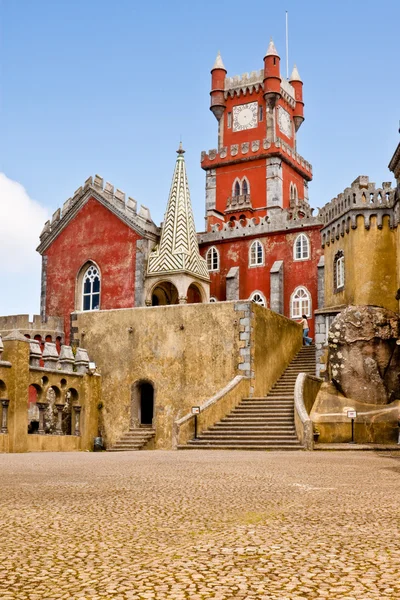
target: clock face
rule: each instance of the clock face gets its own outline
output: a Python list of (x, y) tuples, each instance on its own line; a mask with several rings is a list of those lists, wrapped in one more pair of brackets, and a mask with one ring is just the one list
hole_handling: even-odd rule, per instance
[(233, 107), (233, 132), (241, 131), (257, 127), (257, 122), (258, 102), (253, 102), (251, 103), (245, 104), (238, 106)]
[(291, 118), (288, 112), (280, 106), (279, 105), (278, 112), (278, 122), (280, 131), (286, 136), (290, 138), (292, 137), (292, 125)]

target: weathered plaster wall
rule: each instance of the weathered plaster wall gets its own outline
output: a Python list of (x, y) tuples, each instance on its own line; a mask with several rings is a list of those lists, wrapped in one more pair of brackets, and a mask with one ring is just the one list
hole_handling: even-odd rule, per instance
[[(5, 383), (5, 389), (0, 390), (0, 399), (5, 398), (9, 399), (8, 414), (8, 434), (0, 433), (0, 451), (21, 452), (46, 450), (51, 451), (58, 450), (69, 451), (75, 449), (85, 450), (93, 448), (93, 439), (98, 433), (98, 406), (101, 396), (101, 378), (97, 376), (81, 375), (77, 373), (68, 373), (58, 370), (53, 371), (39, 367), (30, 367), (30, 346), (29, 341), (16, 339), (10, 340), (4, 339), (4, 352), (2, 358), (4, 362), (11, 363), (11, 367), (0, 364), (0, 382)], [(47, 390), (54, 386), (61, 392), (60, 401), (63, 402), (63, 393), (72, 388), (77, 391), (78, 397), (77, 403), (81, 406), (80, 419), (81, 436), (77, 437), (66, 435), (36, 435), (28, 434), (28, 401), (30, 385), (36, 385), (39, 392), (39, 400), (45, 401)]]
[[(389, 228), (389, 217), (383, 217), (383, 224), (382, 229), (377, 228), (377, 217), (371, 217), (370, 228), (366, 229), (364, 225), (364, 216), (357, 216), (357, 229), (351, 229), (346, 233), (325, 246), (325, 308), (340, 305), (377, 305), (396, 311), (398, 310), (398, 302), (395, 297), (398, 286), (398, 276), (396, 270), (396, 259), (397, 255), (396, 242), (396, 231)], [(335, 255), (340, 250), (344, 251), (345, 271), (345, 282), (344, 289), (338, 293), (334, 293), (334, 263)]]
[(138, 234), (130, 228), (96, 200), (92, 198), (82, 208), (75, 217), (58, 236), (46, 251), (47, 261), (47, 284), (46, 315), (64, 317), (66, 339), (69, 344), (69, 316), (76, 308), (76, 282), (79, 271), (89, 259), (99, 266), (102, 278), (101, 285), (100, 306), (104, 309), (134, 306), (135, 300), (135, 269), (136, 245), (139, 238)]
[[(200, 253), (205, 257), (208, 249), (212, 246), (216, 247), (220, 255), (220, 270), (210, 272), (210, 295), (220, 300), (226, 300), (226, 277), (232, 267), (239, 267), (239, 299), (248, 299), (253, 292), (260, 291), (266, 298), (268, 307), (270, 307), (271, 288), (270, 279), (270, 272), (275, 261), (283, 261), (282, 269), (283, 287), (283, 307), (284, 315), (290, 318), (290, 303), (292, 294), (298, 286), (305, 286), (311, 294), (311, 313), (318, 307), (318, 281), (317, 266), (322, 253), (319, 226), (305, 229), (300, 229), (284, 233), (280, 232), (265, 234), (259, 237), (228, 239), (222, 239), (215, 242), (200, 245)], [(305, 233), (310, 240), (311, 252), (311, 259), (295, 261), (293, 257), (293, 245), (299, 233)], [(249, 267), (249, 253), (251, 245), (258, 238), (264, 247), (264, 264), (254, 267)], [(310, 327), (310, 335), (314, 338), (314, 320), (313, 316), (309, 319)]]
[(179, 305), (109, 311), (87, 312), (78, 313), (75, 323), (78, 328), (78, 336), (100, 368), (102, 377), (103, 416), (107, 444), (112, 445), (129, 427), (131, 412), (131, 391), (133, 383), (143, 380), (152, 382), (155, 390), (156, 448), (171, 448), (174, 421), (187, 413), (192, 405), (201, 404), (229, 382), (237, 374), (243, 374), (238, 369), (239, 347), (245, 343), (239, 340), (239, 323), (240, 313), (236, 312), (234, 303)]
[[(221, 390), (237, 375), (251, 376), (257, 393), (265, 395), (301, 346), (301, 328), (295, 323), (249, 302), (223, 302), (225, 303), (163, 306), (112, 311), (86, 312), (77, 313), (75, 322), (81, 342), (88, 350), (101, 370), (104, 430), (107, 446), (113, 445), (130, 427), (133, 403), (132, 387), (140, 381), (152, 382), (155, 392), (155, 414), (153, 423), (156, 430), (155, 448), (172, 448), (175, 421), (186, 415), (193, 406), (201, 405)], [(220, 405), (212, 410), (216, 420), (220, 417)]]
[(254, 384), (254, 396), (265, 396), (300, 349), (302, 345), (302, 328), (299, 324), (273, 312), (265, 309), (253, 303), (252, 308), (253, 315), (252, 324), (252, 330), (253, 341), (251, 349), (253, 359), (251, 364), (255, 374)]

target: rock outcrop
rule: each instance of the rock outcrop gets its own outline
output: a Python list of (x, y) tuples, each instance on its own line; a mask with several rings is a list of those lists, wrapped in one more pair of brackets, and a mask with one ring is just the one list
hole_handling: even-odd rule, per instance
[(369, 404), (386, 404), (400, 398), (400, 348), (399, 344), (400, 326), (400, 320), (397, 314), (381, 307), (373, 306), (349, 306), (334, 319), (329, 334), (328, 366), (330, 379), (339, 391), (345, 396)]

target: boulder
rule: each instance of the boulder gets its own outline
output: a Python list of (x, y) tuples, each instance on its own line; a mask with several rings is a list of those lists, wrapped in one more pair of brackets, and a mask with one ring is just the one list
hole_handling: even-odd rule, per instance
[(328, 352), (328, 370), (330, 378), (337, 389), (346, 397), (354, 399), (366, 404), (386, 404), (400, 398), (400, 346), (398, 345), (400, 332), (400, 322), (399, 315), (382, 307), (370, 306), (350, 306), (337, 315), (332, 323), (328, 338), (329, 347)]

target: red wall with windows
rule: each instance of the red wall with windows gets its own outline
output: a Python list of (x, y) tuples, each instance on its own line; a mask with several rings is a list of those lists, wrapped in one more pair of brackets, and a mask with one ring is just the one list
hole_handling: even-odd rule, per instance
[[(226, 276), (232, 266), (239, 266), (239, 285), (240, 299), (248, 299), (254, 291), (259, 291), (264, 295), (267, 301), (267, 306), (270, 307), (270, 269), (275, 261), (282, 260), (284, 264), (284, 313), (286, 317), (291, 317), (290, 304), (291, 296), (297, 287), (302, 286), (306, 288), (311, 295), (311, 315), (317, 307), (317, 267), (322, 251), (320, 240), (320, 225), (310, 228), (300, 228), (289, 233), (280, 232), (251, 237), (223, 240), (213, 243), (202, 244), (200, 248), (201, 253), (205, 258), (208, 248), (214, 246), (219, 252), (220, 267), (218, 271), (210, 271), (210, 295), (220, 301), (226, 300)], [(310, 260), (294, 260), (294, 244), (297, 237), (300, 233), (306, 234), (310, 241)], [(249, 267), (249, 260), (250, 247), (255, 240), (259, 240), (263, 244), (264, 254), (264, 265)], [(313, 318), (310, 318), (310, 335), (314, 338), (314, 327)]]
[(78, 274), (87, 261), (94, 261), (99, 267), (101, 274), (101, 286), (100, 309), (128, 308), (134, 306), (135, 288), (136, 241), (141, 237), (101, 204), (91, 197), (73, 219), (61, 232), (44, 253), (47, 259), (46, 315), (64, 316), (66, 343), (70, 342), (70, 313), (77, 309), (81, 310), (81, 304), (75, 306), (75, 297)]

